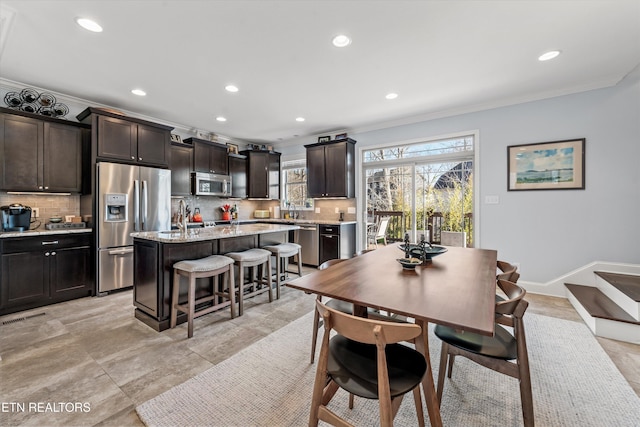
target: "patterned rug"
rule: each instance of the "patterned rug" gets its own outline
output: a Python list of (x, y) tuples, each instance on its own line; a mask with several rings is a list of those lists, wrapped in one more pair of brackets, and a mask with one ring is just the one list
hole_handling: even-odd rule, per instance
[[(309, 357), (312, 317), (310, 313), (284, 327), (199, 375), (138, 406), (137, 413), (147, 426), (307, 426), (315, 366), (309, 364)], [(526, 314), (525, 321), (533, 390), (535, 421), (536, 426), (617, 427), (640, 425), (640, 400), (584, 324), (533, 314)], [(456, 358), (452, 380), (446, 380), (441, 410), (444, 426), (522, 426), (520, 398), (517, 380), (476, 365), (463, 358)], [(349, 411), (347, 394), (340, 390), (331, 403), (333, 410), (357, 426), (374, 426), (378, 424), (378, 402), (356, 398), (355, 408)], [(408, 393), (395, 420), (395, 426), (413, 426), (417, 424), (412, 396)], [(430, 331), (430, 351), (436, 381), (441, 342)]]

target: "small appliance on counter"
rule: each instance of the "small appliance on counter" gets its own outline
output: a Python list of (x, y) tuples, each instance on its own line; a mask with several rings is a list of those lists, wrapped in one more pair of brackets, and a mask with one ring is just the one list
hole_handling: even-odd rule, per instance
[(2, 231), (8, 232), (15, 231), (21, 232), (29, 230), (31, 219), (31, 207), (26, 206), (19, 204), (12, 204), (10, 205), (0, 207)]

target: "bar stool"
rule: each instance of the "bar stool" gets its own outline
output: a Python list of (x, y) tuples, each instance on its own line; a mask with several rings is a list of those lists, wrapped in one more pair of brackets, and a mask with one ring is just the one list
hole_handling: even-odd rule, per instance
[[(172, 297), (171, 304), (171, 314), (170, 327), (175, 328), (177, 321), (177, 312), (181, 311), (187, 314), (188, 326), (188, 338), (193, 337), (193, 319), (222, 308), (225, 304), (218, 301), (209, 307), (196, 311), (195, 310), (196, 305), (206, 302), (216, 300), (220, 293), (216, 290), (217, 286), (217, 276), (224, 273), (223, 282), (227, 283), (229, 287), (233, 287), (234, 280), (233, 259), (222, 255), (213, 255), (205, 258), (194, 260), (186, 260), (178, 262), (173, 265), (174, 272)], [(213, 278), (213, 287), (211, 295), (197, 299), (195, 297), (195, 288), (196, 278)], [(180, 286), (180, 276), (184, 276), (188, 278), (188, 283), (187, 304), (179, 304)], [(230, 296), (230, 303), (231, 317), (235, 318), (235, 299), (233, 291)]]
[[(244, 297), (251, 297), (268, 291), (269, 297), (269, 302), (273, 302), (273, 297), (271, 279), (271, 252), (258, 248), (254, 248), (240, 252), (231, 252), (224, 255), (233, 259), (239, 270), (238, 279), (238, 293), (239, 315), (242, 316), (244, 308)], [(244, 295), (244, 267), (249, 267), (253, 268), (248, 284), (252, 291)], [(261, 284), (267, 284), (266, 288), (257, 288)], [(232, 293), (233, 286), (229, 286), (229, 292)], [(256, 270), (259, 270), (258, 274), (256, 279)]]
[(297, 261), (298, 269), (297, 273), (301, 278), (302, 276), (301, 245), (294, 243), (283, 243), (281, 244), (265, 246), (263, 249), (270, 251), (276, 260), (276, 298), (279, 299), (280, 295), (281, 278), (284, 274), (289, 272), (286, 268), (286, 260), (293, 256), (297, 256), (298, 262)]

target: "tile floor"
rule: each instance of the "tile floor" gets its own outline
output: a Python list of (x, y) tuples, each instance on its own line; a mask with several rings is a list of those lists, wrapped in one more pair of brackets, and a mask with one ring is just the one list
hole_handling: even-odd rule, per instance
[[(246, 301), (245, 315), (230, 321), (228, 309), (196, 319), (194, 336), (187, 341), (186, 324), (159, 334), (133, 317), (132, 290), (125, 291), (98, 298), (86, 298), (0, 317), (0, 425), (75, 426), (143, 426), (135, 412), (135, 406), (194, 376), (313, 309), (314, 296), (284, 287), (281, 299), (269, 304), (265, 294)], [(598, 338), (600, 342), (635, 390), (640, 394), (640, 346)], [(530, 312), (572, 320), (581, 321), (575, 311), (565, 299), (533, 295), (529, 295)]]

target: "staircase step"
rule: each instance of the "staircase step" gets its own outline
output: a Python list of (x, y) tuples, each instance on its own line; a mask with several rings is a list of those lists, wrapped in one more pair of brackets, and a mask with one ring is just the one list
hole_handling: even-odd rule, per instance
[(596, 287), (571, 284), (565, 283), (566, 288), (572, 293), (579, 302), (592, 317), (628, 323), (640, 326), (640, 322), (635, 319), (628, 313), (617, 305)]
[(609, 272), (595, 271), (594, 273), (605, 280), (635, 302), (640, 302), (640, 275), (634, 275), (614, 273)]

